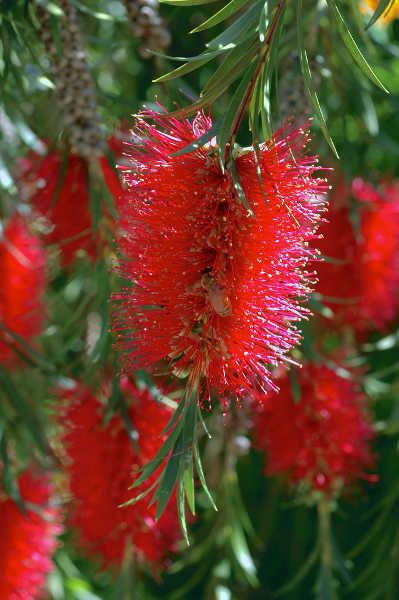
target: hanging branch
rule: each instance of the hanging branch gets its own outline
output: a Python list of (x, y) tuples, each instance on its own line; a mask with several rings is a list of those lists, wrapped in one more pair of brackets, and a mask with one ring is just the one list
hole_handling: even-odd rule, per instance
[(229, 127), (229, 132), (226, 141), (224, 137), (224, 129), (228, 129), (223, 124), (219, 139), (221, 148), (225, 148), (224, 153), (224, 160), (226, 164), (229, 155), (234, 144), (248, 105), (251, 99), (255, 86), (269, 56), (272, 41), (279, 22), (283, 15), (286, 4), (285, 0), (279, 0), (277, 7), (270, 25), (267, 30), (267, 34), (264, 43), (264, 48), (254, 72)]
[[(154, 81), (158, 83), (175, 79), (196, 70), (221, 57), (222, 61), (200, 94), (200, 98), (184, 109), (187, 114), (212, 105), (235, 84), (236, 89), (223, 116), (215, 125), (215, 133), (225, 164), (231, 149), (225, 146), (234, 142), (245, 113), (248, 107), (254, 145), (258, 144), (257, 119), (261, 119), (264, 134), (270, 127), (265, 124), (271, 122), (271, 108), (265, 100), (270, 94), (272, 76), (277, 67), (279, 58), (273, 48), (279, 42), (286, 3), (280, 0), (273, 6), (271, 2), (238, 0), (229, 2), (221, 9), (199, 26), (194, 29), (191, 33), (207, 30), (229, 18), (232, 22), (225, 30), (206, 44), (207, 50), (191, 58), (176, 57), (166, 57), (184, 64)], [(295, 11), (289, 11), (288, 18), (292, 19), (296, 15), (296, 24), (290, 22), (297, 30), (298, 51), (305, 85), (309, 95), (314, 112), (320, 124), (323, 133), (333, 152), (338, 155), (329, 132), (312, 77), (304, 41), (304, 24), (306, 16), (302, 7), (302, 0), (297, 0)], [(365, 58), (335, 0), (328, 0), (327, 6), (340, 38), (332, 43), (343, 43), (351, 58), (366, 77), (386, 93), (386, 88)], [(192, 5), (194, 0), (163, 0), (163, 2), (183, 7)], [(382, 0), (376, 10), (376, 18), (382, 14), (386, 1)], [(196, 0), (194, 4), (206, 4), (208, 0)], [(319, 4), (315, 2), (314, 11), (321, 11)], [(327, 32), (330, 37), (336, 33), (333, 28)], [(288, 32), (293, 28), (287, 27)]]

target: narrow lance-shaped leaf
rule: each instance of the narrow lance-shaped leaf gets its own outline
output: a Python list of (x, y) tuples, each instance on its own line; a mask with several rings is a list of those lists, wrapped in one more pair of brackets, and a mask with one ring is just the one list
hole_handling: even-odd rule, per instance
[(125, 502), (119, 505), (119, 508), (123, 508), (125, 507), (134, 505), (145, 497), (159, 484), (160, 479), (161, 475), (147, 488), (141, 493)]
[(169, 421), (162, 432), (162, 435), (165, 435), (168, 431), (172, 430), (174, 426), (177, 422), (181, 415), (184, 409), (184, 402), (182, 401), (178, 403), (177, 407)]
[(21, 510), (23, 510), (24, 506), (22, 498), (21, 498), (16, 478), (11, 468), (10, 461), (10, 457), (7, 438), (5, 430), (5, 423), (0, 423), (0, 455), (2, 463), (2, 478), (4, 489), (16, 502)]
[(194, 442), (193, 448), (196, 465), (197, 470), (201, 485), (208, 498), (210, 502), (212, 507), (217, 511), (218, 510), (211, 493), (208, 487), (206, 482), (199, 451), (197, 442)]
[(205, 45), (209, 48), (216, 49), (224, 47), (228, 44), (235, 43), (239, 43), (242, 39), (243, 35), (248, 31), (254, 32), (254, 37), (256, 34), (256, 30), (259, 20), (259, 16), (264, 0), (256, 0), (256, 2), (243, 14), (238, 18), (224, 31)]
[(120, 412), (125, 426), (127, 430), (129, 438), (134, 450), (138, 451), (138, 447), (137, 442), (138, 438), (138, 434), (133, 425), (132, 421), (130, 417), (129, 410), (125, 400), (123, 394), (119, 394), (118, 400)]
[(195, 515), (195, 497), (194, 480), (193, 459), (191, 454), (186, 466), (184, 473), (184, 487), (186, 495), (189, 508), (192, 514)]
[(239, 118), (239, 112), (244, 109), (242, 105), (245, 94), (257, 67), (257, 62), (253, 62), (247, 69), (240, 83), (232, 97), (225, 113), (218, 138), (220, 148), (223, 154), (227, 143), (233, 142), (232, 137), (236, 124)]
[(298, 45), (301, 67), (305, 82), (306, 88), (310, 98), (314, 110), (317, 116), (323, 133), (327, 142), (338, 159), (338, 153), (334, 143), (329, 133), (328, 129), (313, 81), (306, 50), (304, 43), (302, 18), (303, 14), (302, 0), (297, 0), (296, 4), (297, 18), (297, 29)]
[(187, 545), (190, 545), (187, 524), (185, 509), (184, 479), (183, 473), (179, 473), (178, 481), (177, 498), (177, 502), (179, 522)]
[(182, 7), (187, 6), (196, 6), (208, 4), (218, 1), (219, 0), (160, 0), (160, 3), (173, 5)]
[(183, 437), (183, 446), (184, 450), (191, 448), (195, 434), (197, 412), (198, 408), (196, 402), (196, 396), (194, 392), (186, 399), (187, 404), (184, 415), (184, 421), (182, 433)]
[[(222, 54), (227, 51), (229, 48), (227, 45), (227, 47), (221, 48), (214, 50), (209, 51), (205, 51), (197, 55), (184, 57), (178, 56), (168, 55), (160, 52), (152, 51), (152, 54), (161, 58), (169, 60), (173, 62), (179, 62), (183, 63), (190, 62), (199, 62), (206, 58), (214, 58)], [(234, 44), (230, 44), (230, 48), (236, 46)]]
[(227, 165), (230, 173), (232, 177), (233, 181), (234, 188), (237, 194), (239, 199), (242, 203), (250, 215), (253, 215), (253, 212), (249, 204), (244, 191), (242, 187), (236, 167), (234, 157), (230, 156)]
[(230, 541), (236, 559), (246, 576), (249, 582), (253, 585), (257, 585), (256, 568), (252, 558), (244, 535), (240, 523), (236, 522), (232, 524), (231, 537)]
[[(226, 46), (222, 49), (217, 50), (210, 52), (205, 52), (197, 56), (183, 59), (186, 63), (155, 79), (153, 83), (160, 83), (178, 78), (195, 70), (203, 66), (216, 57), (227, 52), (234, 47), (234, 43)], [(170, 57), (174, 60), (181, 60), (180, 58), (176, 58)]]
[(327, 0), (328, 5), (341, 33), (344, 44), (363, 73), (377, 86), (387, 93), (389, 93), (387, 89), (375, 73), (363, 55), (352, 35), (337, 5), (334, 0)]
[(201, 409), (199, 409), (198, 412), (199, 420), (206, 435), (210, 440), (212, 437), (205, 422)]
[(176, 442), (163, 473), (160, 482), (152, 499), (150, 504), (156, 503), (156, 521), (160, 518), (164, 511), (168, 503), (179, 475), (180, 466), (183, 456), (183, 444), (184, 444), (182, 432), (181, 432)]
[(247, 0), (231, 0), (230, 2), (200, 25), (193, 29), (190, 33), (194, 33), (205, 30), (214, 26), (218, 24), (231, 16), (247, 3)]
[(251, 37), (235, 48), (227, 55), (219, 66), (209, 79), (203, 89), (203, 94), (206, 94), (218, 88), (221, 92), (228, 87), (245, 72), (252, 60), (256, 55), (259, 49), (259, 41), (255, 40)]
[(370, 19), (365, 28), (366, 30), (370, 28), (384, 13), (388, 13), (395, 3), (396, 0), (379, 0), (379, 2), (373, 14)]
[(203, 146), (211, 141), (213, 137), (217, 135), (220, 129), (221, 123), (220, 119), (216, 121), (212, 127), (198, 138), (183, 148), (173, 153), (172, 156), (181, 156), (185, 154), (189, 153)]
[(19, 392), (13, 381), (5, 369), (0, 366), (0, 389), (9, 400), (10, 404), (18, 415), (26, 424), (29, 432), (40, 450), (45, 454), (52, 454), (43, 431), (42, 424), (39, 420), (38, 416), (36, 412)]
[(176, 425), (172, 432), (168, 436), (167, 438), (158, 451), (153, 459), (143, 467), (141, 475), (138, 478), (132, 485), (130, 489), (133, 489), (142, 483), (155, 472), (158, 467), (162, 464), (166, 457), (172, 449), (181, 431), (183, 423), (182, 418)]

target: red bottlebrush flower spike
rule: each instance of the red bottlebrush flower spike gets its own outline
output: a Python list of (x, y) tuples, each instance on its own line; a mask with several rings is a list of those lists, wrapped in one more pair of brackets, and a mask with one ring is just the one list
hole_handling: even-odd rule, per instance
[[(255, 387), (273, 387), (270, 371), (273, 367), (289, 360), (288, 353), (301, 337), (294, 325), (308, 313), (303, 305), (311, 290), (313, 274), (306, 269), (317, 253), (307, 247), (315, 233), (324, 204), (322, 194), (326, 189), (325, 180), (313, 178), (316, 159), (300, 156), (308, 137), (301, 128), (288, 133), (286, 138), (279, 135), (260, 147), (258, 159), (263, 181), (263, 191), (257, 175), (257, 160), (253, 152), (242, 153), (235, 162), (237, 173), (253, 215), (240, 203), (231, 174), (222, 172), (217, 154), (211, 143), (190, 153), (177, 156), (172, 155), (209, 130), (211, 121), (200, 113), (192, 123), (148, 112), (139, 117), (130, 152), (133, 169), (124, 168), (124, 179), (128, 189), (119, 198), (118, 208), (121, 230), (119, 241), (123, 256), (121, 271), (135, 285), (116, 296), (120, 299), (120, 322), (116, 325), (130, 362), (151, 369), (160, 361), (167, 359), (177, 373), (189, 374), (194, 387), (202, 379), (207, 397), (213, 389), (220, 398), (230, 394), (241, 396)], [(155, 125), (149, 123), (146, 118), (153, 118)]]
[[(62, 264), (68, 268), (73, 261), (78, 250), (84, 249), (89, 256), (93, 258), (97, 256), (99, 239), (93, 234), (89, 195), (89, 173), (87, 160), (74, 154), (62, 156), (58, 151), (51, 151), (45, 156), (34, 155), (27, 158), (21, 162), (20, 188), (37, 212), (48, 219), (50, 226), (50, 230), (46, 236), (46, 241), (50, 244), (56, 244), (60, 246)], [(113, 197), (120, 193), (120, 183), (112, 168), (105, 157), (100, 157), (98, 161), (105, 184)]]
[[(129, 405), (129, 415), (137, 435), (137, 449), (134, 448), (120, 415), (113, 416), (107, 425), (103, 426), (102, 405), (89, 389), (79, 386), (63, 395), (70, 400), (65, 412), (67, 430), (64, 438), (67, 455), (70, 460), (69, 470), (71, 492), (73, 499), (70, 522), (79, 532), (80, 545), (91, 554), (102, 559), (104, 566), (121, 565), (127, 544), (131, 544), (136, 557), (159, 567), (164, 565), (167, 553), (175, 548), (178, 532), (178, 520), (175, 504), (169, 504), (159, 521), (155, 522), (155, 506), (148, 507), (148, 497), (131, 506), (119, 507), (132, 498), (132, 492), (128, 489), (131, 485), (136, 471), (151, 459), (166, 437), (160, 434), (170, 418), (170, 411), (152, 398), (147, 390), (140, 390), (125, 378), (121, 385)], [(144, 486), (137, 486), (137, 495), (144, 490)]]
[(352, 184), (352, 195), (357, 202), (358, 234), (350, 221), (349, 189), (341, 182), (331, 199), (329, 221), (320, 228), (325, 238), (317, 245), (326, 257), (326, 261), (320, 265), (319, 272), (320, 281), (317, 290), (323, 297), (322, 302), (331, 308), (339, 322), (353, 328), (361, 336), (374, 328), (382, 332), (398, 313), (399, 309), (399, 187), (396, 183), (384, 184), (377, 190), (360, 178), (356, 178)]
[(293, 394), (292, 385), (288, 377), (284, 377), (280, 386), (280, 393), (269, 397), (265, 403), (260, 406), (255, 417), (254, 445), (267, 453), (266, 473), (272, 475), (285, 472), (289, 474), (291, 482), (295, 484), (301, 482), (307, 484), (310, 488), (329, 491), (337, 490), (343, 484), (348, 484), (359, 478), (366, 478), (365, 469), (373, 465), (374, 459), (369, 447), (369, 442), (375, 435), (365, 408), (365, 398), (355, 380), (343, 378), (326, 366), (307, 364), (297, 374), (302, 397), (297, 401)]
[(45, 312), (43, 297), (46, 283), (46, 254), (38, 238), (32, 234), (20, 216), (16, 214), (11, 219), (6, 226), (0, 241), (0, 362), (9, 366), (15, 362), (16, 355), (12, 347), (16, 341), (7, 332), (6, 328), (27, 341), (39, 334), (44, 322)]
[(0, 524), (1, 528), (0, 545), (0, 596), (2, 600), (37, 600), (44, 585), (48, 574), (52, 569), (51, 557), (57, 545), (57, 536), (62, 532), (61, 521), (61, 513), (59, 509), (51, 505), (52, 488), (47, 477), (37, 474), (33, 471), (25, 471), (20, 477), (18, 482), (21, 495), (26, 505), (26, 511), (22, 513), (13, 499), (1, 497), (0, 502)]

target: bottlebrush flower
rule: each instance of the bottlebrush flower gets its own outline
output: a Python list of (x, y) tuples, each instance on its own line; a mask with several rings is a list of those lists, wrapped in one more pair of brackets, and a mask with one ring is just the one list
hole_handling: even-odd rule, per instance
[(89, 553), (102, 559), (104, 566), (121, 565), (127, 544), (131, 543), (135, 556), (140, 560), (145, 560), (154, 565), (163, 566), (167, 552), (174, 549), (179, 529), (175, 503), (169, 504), (159, 521), (155, 522), (155, 506), (148, 507), (148, 496), (131, 506), (121, 508), (120, 505), (146, 489), (146, 483), (133, 491), (128, 489), (134, 480), (134, 473), (152, 458), (166, 437), (161, 434), (170, 417), (170, 411), (155, 401), (146, 390), (140, 390), (127, 379), (122, 379), (122, 388), (129, 406), (129, 415), (137, 438), (135, 442), (137, 449), (133, 446), (121, 417), (115, 414), (105, 427), (103, 423), (102, 405), (90, 389), (78, 385), (63, 395), (69, 400), (65, 413), (66, 431), (64, 438), (66, 451), (70, 463), (68, 468), (72, 498), (70, 522), (78, 531), (80, 545)]
[[(49, 244), (58, 244), (61, 252), (61, 259), (64, 266), (69, 267), (73, 261), (78, 250), (84, 249), (89, 256), (93, 258), (98, 254), (98, 237), (93, 234), (90, 204), (89, 173), (87, 161), (75, 154), (63, 155), (54, 149), (45, 156), (35, 155), (28, 156), (20, 163), (20, 186), (25, 198), (29, 200), (37, 212), (48, 219), (50, 226), (46, 239)], [(120, 191), (119, 181), (108, 161), (105, 157), (99, 157), (98, 161), (102, 176), (111, 196), (116, 196)]]
[(321, 230), (324, 236), (318, 246), (327, 259), (318, 269), (319, 279), (317, 290), (322, 296), (322, 302), (333, 310), (338, 323), (352, 327), (358, 335), (362, 336), (374, 328), (382, 332), (398, 313), (399, 309), (399, 186), (395, 182), (382, 184), (378, 190), (360, 178), (356, 178), (352, 184), (352, 192), (358, 217), (358, 235), (351, 221), (351, 206), (349, 198), (350, 193), (345, 183), (341, 182), (331, 200), (330, 207), (329, 222), (322, 225)]
[(374, 436), (373, 429), (365, 409), (365, 398), (356, 381), (339, 376), (336, 372), (324, 365), (308, 364), (296, 373), (301, 392), (299, 400), (294, 398), (292, 384), (287, 376), (282, 380), (279, 394), (271, 396), (264, 404), (259, 406), (255, 416), (254, 435), (254, 445), (267, 453), (267, 459), (265, 472), (270, 475), (286, 472), (293, 484), (301, 482), (314, 489), (332, 491), (351, 483), (358, 478), (367, 478), (365, 470), (373, 465), (374, 460), (369, 447), (369, 442)]
[(121, 232), (119, 242), (123, 257), (121, 271), (134, 285), (116, 296), (119, 300), (116, 330), (129, 361), (151, 369), (160, 361), (167, 360), (177, 373), (189, 373), (193, 386), (202, 378), (207, 397), (213, 389), (220, 397), (241, 395), (257, 387), (273, 386), (270, 370), (288, 359), (287, 354), (301, 337), (295, 326), (307, 313), (303, 305), (311, 290), (314, 274), (308, 271), (309, 262), (317, 256), (308, 246), (316, 231), (324, 203), (322, 194), (326, 189), (325, 180), (313, 178), (316, 159), (300, 155), (309, 137), (302, 129), (288, 132), (285, 139), (281, 133), (260, 147), (258, 158), (263, 181), (263, 194), (256, 170), (254, 152), (242, 152), (235, 162), (238, 175), (253, 215), (240, 202), (230, 174), (222, 172), (213, 143), (178, 157), (172, 155), (210, 129), (211, 121), (200, 113), (193, 122), (167, 117), (148, 111), (139, 116), (130, 152), (134, 167), (123, 169), (127, 190), (119, 197), (118, 208)]
[(16, 214), (7, 223), (0, 241), (0, 362), (9, 366), (15, 362), (16, 355), (12, 347), (16, 341), (7, 332), (7, 328), (28, 342), (40, 332), (43, 325), (45, 313), (43, 298), (46, 282), (46, 254), (38, 238), (31, 233), (21, 217)]
[[(386, 9), (377, 22), (377, 24), (385, 25), (389, 23), (395, 19), (399, 18), (399, 0), (391, 0)], [(373, 14), (377, 7), (380, 0), (362, 0), (360, 5), (362, 12), (369, 14)]]
[(0, 500), (0, 523), (1, 527), (0, 546), (0, 597), (4, 600), (37, 600), (44, 585), (48, 574), (52, 569), (51, 557), (57, 545), (57, 537), (62, 531), (60, 510), (51, 504), (52, 488), (47, 477), (38, 474), (27, 469), (20, 477), (18, 482), (21, 495), (26, 505), (26, 511), (22, 513), (14, 500), (2, 496)]

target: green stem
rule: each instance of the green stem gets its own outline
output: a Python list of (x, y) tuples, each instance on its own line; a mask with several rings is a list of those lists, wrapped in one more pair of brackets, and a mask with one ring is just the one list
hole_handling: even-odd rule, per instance
[(333, 562), (333, 558), (330, 533), (331, 529), (331, 510), (330, 505), (327, 499), (324, 496), (318, 503), (319, 530), (321, 554), (321, 563), (330, 571), (332, 570)]

